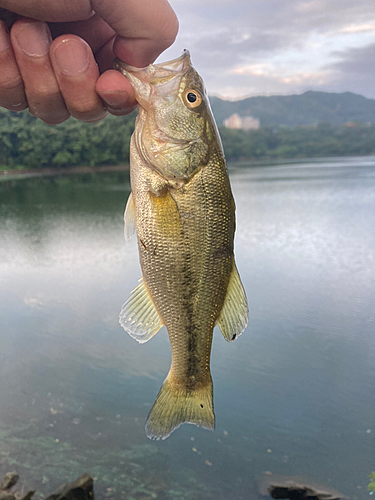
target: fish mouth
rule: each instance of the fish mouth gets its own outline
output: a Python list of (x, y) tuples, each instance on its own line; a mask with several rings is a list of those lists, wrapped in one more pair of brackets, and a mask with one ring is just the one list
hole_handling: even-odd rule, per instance
[(136, 67), (126, 63), (117, 58), (114, 61), (113, 68), (121, 72), (127, 77), (129, 73), (138, 74), (142, 73), (148, 76), (147, 80), (151, 84), (163, 83), (163, 80), (172, 78), (175, 76), (183, 74), (191, 66), (190, 53), (187, 49), (184, 49), (182, 55), (174, 59), (162, 63), (152, 64), (142, 68)]
[(136, 98), (140, 105), (146, 109), (149, 107), (149, 101), (154, 93), (161, 97), (166, 97), (177, 94), (182, 77), (188, 72), (191, 67), (190, 52), (185, 49), (180, 57), (163, 63), (153, 64), (143, 68), (139, 68), (127, 64), (115, 58), (113, 67), (124, 75), (129, 80), (133, 87), (135, 92)]
[[(192, 68), (189, 50), (185, 49), (181, 56), (163, 63), (151, 64), (143, 68), (138, 68), (116, 59), (113, 67), (124, 75), (131, 83), (135, 92), (135, 97), (139, 104), (138, 124), (134, 136), (135, 146), (139, 154), (151, 168), (158, 171), (160, 175), (168, 179), (164, 171), (157, 166), (159, 159), (176, 151), (182, 152), (184, 150), (188, 157), (188, 151), (194, 144), (200, 140), (200, 136), (191, 139), (179, 138), (174, 137), (159, 125), (154, 116), (153, 103), (160, 98), (167, 101), (177, 99), (182, 77)], [(152, 125), (147, 133), (151, 136), (154, 148), (152, 152), (146, 148), (142, 139), (142, 130), (148, 120), (149, 115)]]
[[(113, 67), (127, 77), (135, 90), (136, 98), (141, 107), (147, 112), (149, 111), (151, 94), (156, 94), (161, 97), (177, 96), (182, 76), (192, 67), (191, 63), (190, 52), (186, 49), (184, 49), (181, 56), (163, 63), (151, 64), (143, 68), (139, 68), (128, 64), (116, 58)], [(156, 141), (173, 143), (174, 146), (184, 147), (188, 147), (190, 143), (199, 140), (199, 136), (194, 140), (177, 139), (163, 131), (154, 122), (154, 125), (157, 129), (157, 133), (154, 138)]]

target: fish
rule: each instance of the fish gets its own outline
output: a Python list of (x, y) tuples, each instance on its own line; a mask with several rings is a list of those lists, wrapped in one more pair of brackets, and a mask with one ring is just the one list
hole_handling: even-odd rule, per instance
[(122, 327), (139, 343), (147, 342), (165, 325), (169, 335), (172, 357), (170, 370), (147, 417), (145, 428), (147, 436), (152, 439), (165, 439), (183, 423), (190, 423), (211, 430), (215, 427), (213, 400), (213, 386), (210, 368), (210, 358), (214, 326), (218, 325), (225, 339), (230, 342), (237, 338), (246, 328), (248, 321), (248, 308), (246, 295), (234, 260), (235, 207), (220, 137), (211, 109), (203, 81), (192, 65), (189, 51), (185, 50), (181, 56), (165, 63), (152, 64), (145, 68), (137, 68), (116, 60), (113, 66), (129, 79), (134, 89), (139, 108), (130, 146), (130, 169), (131, 191), (125, 210), (125, 240), (130, 239), (136, 232), (142, 277), (121, 310), (119, 320)]

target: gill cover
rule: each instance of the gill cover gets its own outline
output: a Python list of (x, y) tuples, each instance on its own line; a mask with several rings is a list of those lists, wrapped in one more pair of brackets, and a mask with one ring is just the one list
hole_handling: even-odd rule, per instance
[(167, 179), (175, 179), (187, 181), (196, 171), (207, 163), (209, 154), (210, 145), (217, 139), (217, 144), (221, 145), (203, 82), (191, 64), (190, 53), (186, 49), (179, 58), (162, 64), (152, 64), (145, 68), (135, 68), (116, 59), (114, 67), (123, 73), (131, 82), (135, 91), (137, 101), (140, 105), (135, 137), (135, 142), (138, 152), (149, 166), (155, 169)]

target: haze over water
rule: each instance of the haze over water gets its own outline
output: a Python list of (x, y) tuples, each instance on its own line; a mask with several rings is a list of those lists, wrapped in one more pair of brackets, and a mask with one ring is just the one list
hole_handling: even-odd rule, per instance
[(367, 499), (368, 476), (375, 468), (375, 157), (337, 159), (301, 160), (290, 163), (235, 164), (230, 167), (231, 180), (237, 208), (236, 260), (248, 297), (251, 318), (247, 329), (239, 339), (229, 345), (215, 329), (212, 357), (212, 369), (217, 427), (214, 433), (184, 424), (164, 442), (149, 441), (144, 434), (144, 421), (170, 365), (170, 348), (165, 328), (146, 344), (139, 345), (118, 326), (118, 312), (141, 276), (135, 239), (125, 245), (123, 237), (123, 211), (130, 188), (127, 173), (114, 173), (8, 180), (0, 184), (0, 473), (16, 469), (25, 485), (44, 494), (86, 472), (97, 478), (94, 488), (99, 498), (237, 500), (258, 498), (257, 485), (264, 473), (299, 475), (331, 487), (352, 498)]

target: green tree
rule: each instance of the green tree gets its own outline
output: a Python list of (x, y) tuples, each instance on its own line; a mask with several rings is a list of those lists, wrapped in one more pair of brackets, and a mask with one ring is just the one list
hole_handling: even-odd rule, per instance
[(369, 482), (368, 487), (368, 491), (371, 493), (369, 494), (374, 494), (375, 492), (375, 472), (372, 472), (369, 476), (370, 481)]
[[(122, 117), (107, 116), (106, 119), (94, 124), (80, 122), (71, 118), (58, 126), (48, 126), (26, 112), (15, 113), (0, 109), (0, 167), (8, 169), (24, 168), (24, 169), (78, 166), (114, 165), (128, 163), (130, 138), (134, 129), (135, 113)], [(351, 127), (341, 125), (335, 126), (328, 123), (323, 123), (317, 126), (265, 128), (247, 131), (230, 129), (219, 127), (226, 156), (228, 160), (274, 158), (295, 158), (329, 156), (362, 155), (375, 154), (375, 124), (354, 123)]]

